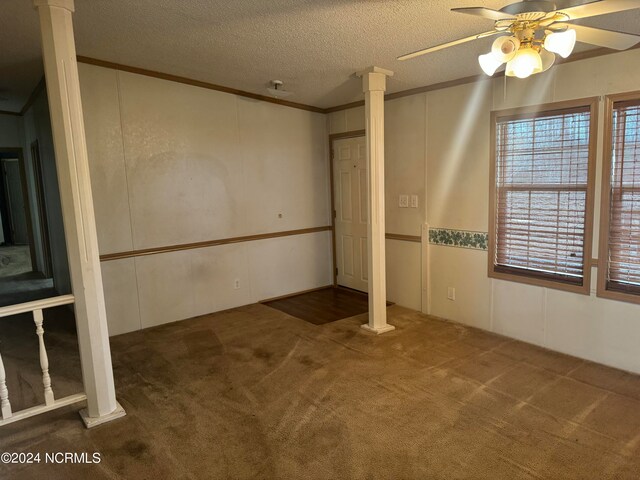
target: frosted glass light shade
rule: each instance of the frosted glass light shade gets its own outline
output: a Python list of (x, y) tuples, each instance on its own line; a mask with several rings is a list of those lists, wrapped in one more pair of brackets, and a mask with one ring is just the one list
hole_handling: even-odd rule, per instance
[(550, 52), (559, 54), (561, 57), (566, 58), (571, 54), (575, 46), (576, 40), (576, 32), (572, 29), (568, 29), (563, 32), (552, 33), (546, 36), (544, 43), (544, 48)]
[(478, 57), (479, 64), (486, 75), (491, 76), (495, 73), (497, 69), (501, 66), (503, 62), (495, 58), (492, 52), (485, 54)]
[(517, 37), (509, 36), (503, 36), (499, 37), (493, 42), (491, 51), (495, 58), (499, 60), (503, 63), (507, 62), (513, 59), (520, 46), (520, 41)]
[(556, 59), (555, 54), (552, 53), (545, 50), (546, 49), (541, 49), (540, 53), (542, 65), (542, 72), (544, 72), (548, 70), (554, 64)]
[(542, 71), (542, 61), (539, 53), (532, 48), (528, 47), (526, 48), (520, 48), (513, 59), (507, 63), (507, 68), (505, 74), (508, 76), (522, 78), (526, 78), (533, 74), (538, 73)]

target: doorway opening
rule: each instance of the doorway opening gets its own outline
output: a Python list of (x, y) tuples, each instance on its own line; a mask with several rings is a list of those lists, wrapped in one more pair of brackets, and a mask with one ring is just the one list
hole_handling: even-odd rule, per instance
[(51, 254), (46, 225), (46, 214), (44, 202), (44, 186), (42, 182), (41, 163), (33, 157), (39, 156), (37, 140), (31, 145), (32, 161), (29, 169), (22, 148), (0, 147), (0, 306), (18, 303), (52, 295), (54, 291), (51, 263)]

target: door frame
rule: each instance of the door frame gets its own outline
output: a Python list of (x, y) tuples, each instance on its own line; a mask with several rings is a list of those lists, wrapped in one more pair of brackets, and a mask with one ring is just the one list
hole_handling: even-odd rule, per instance
[[(26, 225), (27, 223), (27, 232), (32, 270), (37, 272), (37, 267), (35, 247), (33, 227), (30, 205), (31, 205), (30, 198), (28, 190), (25, 164), (24, 160), (23, 149), (19, 147), (0, 147), (0, 159), (5, 160), (17, 158), (18, 162), (21, 179), (21, 186), (23, 197)], [(5, 197), (5, 201), (8, 206), (8, 194), (4, 184), (3, 187)], [(3, 170), (2, 175), (3, 181), (6, 185), (6, 180)], [(13, 238), (13, 233), (10, 234)]]
[(331, 229), (332, 241), (333, 281), (333, 286), (338, 288), (337, 279), (337, 264), (336, 241), (335, 221), (336, 219), (335, 200), (334, 183), (334, 170), (333, 166), (334, 158), (334, 142), (337, 140), (360, 137), (366, 136), (366, 130), (362, 129), (332, 134), (329, 135), (329, 157), (330, 179), (331, 209)]
[(6, 190), (6, 183), (4, 170), (1, 163), (2, 157), (0, 154), (0, 195), (2, 198), (2, 202), (0, 205), (0, 221), (2, 224), (4, 239), (4, 244), (13, 244), (13, 237), (11, 225), (11, 214), (9, 210), (8, 192)]
[(46, 278), (53, 278), (53, 273), (52, 256), (51, 251), (49, 235), (48, 219), (46, 205), (44, 178), (44, 172), (40, 154), (39, 141), (35, 139), (30, 146), (35, 189), (35, 197), (36, 208), (38, 212), (38, 219), (41, 235), (40, 242), (42, 247), (43, 257), (43, 273)]

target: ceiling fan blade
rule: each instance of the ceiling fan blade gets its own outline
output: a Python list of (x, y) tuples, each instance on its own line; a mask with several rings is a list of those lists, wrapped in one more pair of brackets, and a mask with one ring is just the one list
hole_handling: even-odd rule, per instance
[(457, 8), (451, 9), (452, 12), (469, 14), (478, 16), (496, 21), (499, 20), (515, 20), (514, 16), (497, 10), (493, 10), (488, 8), (482, 7), (466, 7), (462, 8)]
[(442, 44), (427, 48), (403, 55), (397, 58), (399, 60), (406, 60), (447, 48), (478, 39), (505, 32), (494, 30), (492, 31), (485, 32)]
[(571, 20), (596, 16), (619, 12), (636, 8), (640, 8), (640, 0), (599, 0), (592, 2), (563, 9), (560, 9), (556, 12), (566, 15), (570, 21)]
[(576, 31), (578, 41), (591, 44), (618, 50), (625, 50), (639, 43), (640, 43), (640, 36), (626, 33), (590, 27), (579, 25), (571, 24), (570, 28)]

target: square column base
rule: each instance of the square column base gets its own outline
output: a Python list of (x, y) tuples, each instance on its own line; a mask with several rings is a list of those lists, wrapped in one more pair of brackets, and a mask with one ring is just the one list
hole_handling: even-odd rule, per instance
[(389, 332), (395, 330), (395, 326), (391, 325), (388, 324), (382, 327), (376, 327), (378, 328), (371, 327), (367, 322), (366, 324), (362, 324), (361, 327), (362, 328), (367, 331), (374, 333), (378, 335)]
[(87, 409), (82, 409), (79, 413), (84, 424), (87, 429), (89, 429), (103, 424), (119, 418), (124, 417), (126, 413), (122, 406), (116, 401), (117, 406), (115, 410), (109, 414), (98, 417), (89, 417)]

